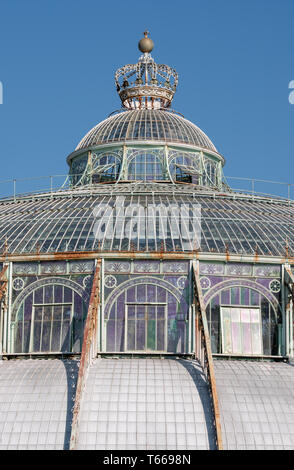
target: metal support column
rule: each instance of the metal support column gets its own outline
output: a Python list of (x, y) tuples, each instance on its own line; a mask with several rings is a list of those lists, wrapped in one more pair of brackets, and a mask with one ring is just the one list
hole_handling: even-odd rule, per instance
[(5, 323), (4, 321), (4, 317), (6, 310), (7, 304), (6, 299), (7, 301), (7, 284), (8, 286), (7, 274), (8, 264), (5, 264), (0, 274), (0, 357), (1, 357), (3, 353), (5, 348), (3, 338), (4, 340), (4, 327)]
[(283, 289), (285, 285), (288, 289), (288, 298), (285, 299), (286, 311), (285, 329), (286, 329), (285, 335), (286, 337), (286, 355), (292, 357), (294, 356), (293, 345), (293, 321), (292, 314), (293, 316), (294, 293), (294, 276), (291, 269), (290, 264), (286, 264), (282, 267), (284, 268), (283, 276), (284, 284), (282, 287)]

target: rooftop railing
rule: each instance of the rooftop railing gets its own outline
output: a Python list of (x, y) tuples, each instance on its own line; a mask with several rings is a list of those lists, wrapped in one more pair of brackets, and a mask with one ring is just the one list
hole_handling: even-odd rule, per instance
[(226, 176), (225, 179), (229, 186), (231, 191), (238, 192), (247, 193), (253, 195), (258, 195), (293, 200), (294, 194), (294, 183), (279, 182), (275, 181), (254, 178), (236, 177), (230, 177)]
[[(56, 193), (56, 191), (62, 191), (71, 189), (74, 187), (68, 174), (63, 174), (59, 175), (39, 176), (34, 177), (14, 178), (0, 181), (0, 199), (15, 199), (22, 196), (32, 195), (42, 193)], [(238, 177), (234, 177), (226, 176), (224, 181), (222, 190), (214, 189), (218, 192), (223, 192), (249, 195), (253, 197), (256, 196), (293, 201), (294, 199), (294, 183), (279, 182), (275, 181), (254, 178)], [(93, 187), (98, 187), (97, 183), (93, 183)], [(75, 175), (76, 177), (83, 175)], [(157, 183), (155, 181), (151, 183)]]

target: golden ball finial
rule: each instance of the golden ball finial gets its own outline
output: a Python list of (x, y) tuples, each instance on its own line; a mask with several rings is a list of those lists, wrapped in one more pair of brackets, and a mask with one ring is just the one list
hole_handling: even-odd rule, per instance
[(143, 53), (149, 53), (153, 50), (154, 46), (154, 44), (152, 40), (148, 37), (148, 34), (150, 34), (146, 29), (143, 34), (144, 34), (144, 38), (143, 38), (139, 41), (138, 46), (139, 50)]

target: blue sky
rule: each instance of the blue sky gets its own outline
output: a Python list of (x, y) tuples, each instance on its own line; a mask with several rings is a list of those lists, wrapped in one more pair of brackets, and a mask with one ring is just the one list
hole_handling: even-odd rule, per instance
[[(3, 85), (3, 102), (0, 106), (0, 132), (1, 180), (34, 176), (67, 173), (66, 157), (90, 128), (121, 106), (115, 90), (113, 76), (117, 67), (136, 61), (139, 56), (137, 44), (145, 28), (149, 29), (155, 45), (152, 55), (158, 62), (174, 66), (179, 74), (179, 86), (172, 106), (205, 131), (226, 159), (225, 174), (229, 176), (253, 177), (293, 183), (294, 105), (290, 105), (288, 84), (294, 77), (294, 0), (182, 0), (177, 2), (162, 0), (142, 2), (132, 0), (104, 2), (92, 0), (0, 0), (0, 80)], [(11, 186), (1, 184), (0, 194), (5, 194)]]

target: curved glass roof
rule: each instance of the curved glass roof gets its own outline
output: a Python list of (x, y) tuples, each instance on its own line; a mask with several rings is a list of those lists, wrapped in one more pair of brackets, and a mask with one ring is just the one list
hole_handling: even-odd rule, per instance
[(78, 145), (75, 150), (79, 150), (100, 144), (115, 142), (136, 141), (161, 141), (168, 142), (183, 143), (192, 145), (217, 152), (216, 148), (203, 131), (191, 122), (177, 114), (162, 109), (158, 110), (141, 109), (125, 111), (110, 117), (98, 124), (92, 129), (88, 133), (81, 141)]
[[(116, 190), (110, 192), (108, 187), (87, 189), (65, 191), (55, 195), (41, 195), (19, 199), (15, 202), (0, 201), (0, 251), (6, 249), (11, 253), (41, 253), (75, 251), (93, 251), (97, 250), (114, 251), (192, 251), (185, 248), (180, 237), (174, 235), (175, 221), (172, 214), (167, 215), (168, 235), (163, 241), (161, 236), (152, 234), (135, 237), (131, 240), (117, 234), (105, 237), (99, 242), (94, 234), (100, 208), (107, 203), (111, 208), (111, 215), (118, 216), (114, 213), (117, 209), (117, 196), (125, 195), (125, 204), (137, 203), (146, 208), (155, 201), (162, 204), (185, 204), (192, 201), (201, 205), (201, 252), (225, 253), (227, 249), (231, 253), (255, 254), (256, 249), (258, 254), (284, 256), (286, 240), (288, 240), (289, 253), (294, 253), (293, 233), (294, 229), (294, 205), (289, 205), (275, 201), (253, 200), (247, 197), (231, 197), (216, 193), (187, 191), (184, 187), (170, 189), (169, 184), (154, 185), (153, 191), (137, 184), (130, 185), (118, 184)], [(132, 215), (129, 214), (120, 221), (129, 226)], [(159, 217), (154, 215), (154, 227), (161, 223)]]

